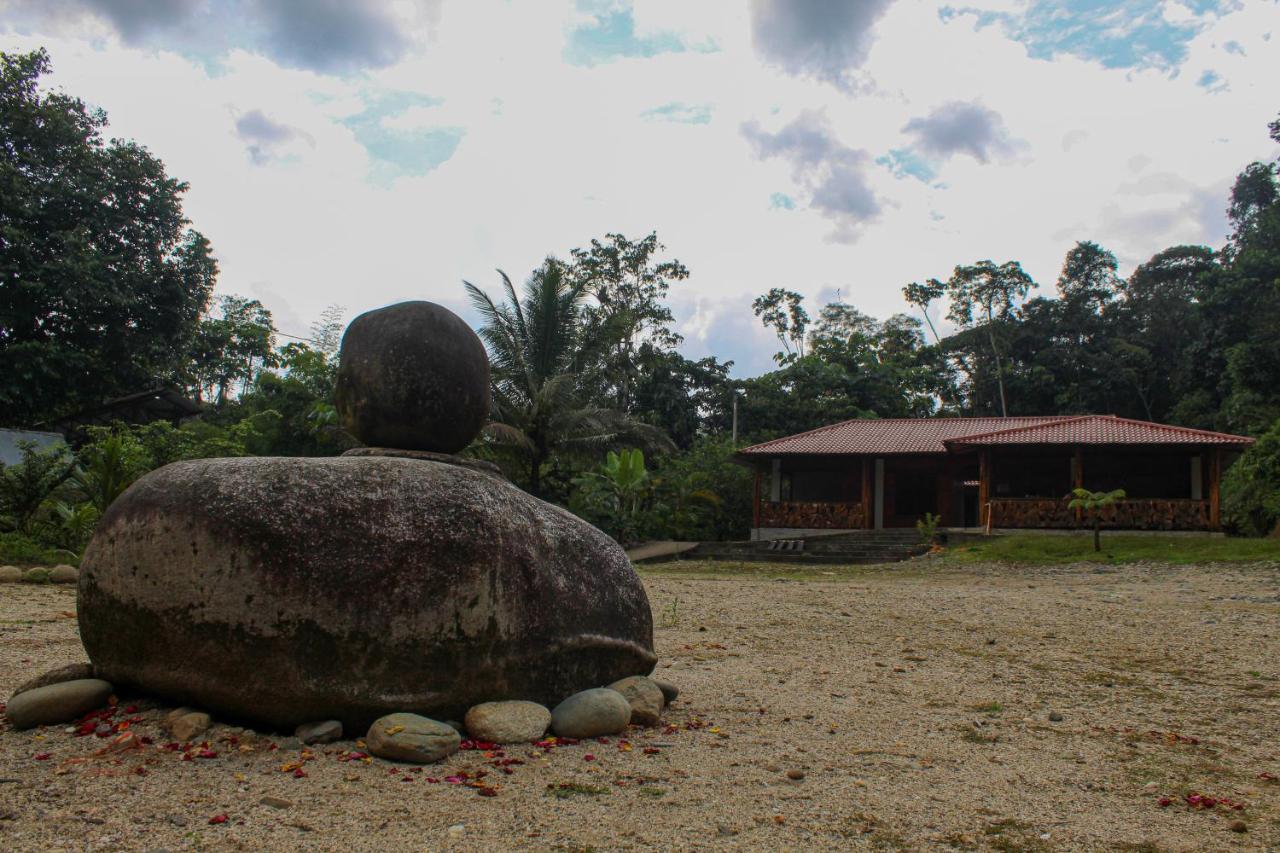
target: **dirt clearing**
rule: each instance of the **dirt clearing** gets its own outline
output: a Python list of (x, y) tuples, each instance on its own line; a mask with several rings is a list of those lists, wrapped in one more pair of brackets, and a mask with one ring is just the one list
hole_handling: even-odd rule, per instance
[[(765, 566), (744, 577), (700, 577), (698, 564), (645, 570), (661, 664), (655, 673), (683, 690), (662, 727), (574, 745), (462, 751), (442, 764), (418, 768), (350, 757), (360, 747), (351, 740), (303, 751), (283, 733), (257, 734), (219, 723), (193, 751), (169, 748), (157, 722), (164, 708), (123, 695), (114, 721), (133, 719), (128, 730), (153, 742), (118, 754), (108, 749), (116, 737), (77, 736), (57, 727), (19, 733), (0, 726), (0, 849), (156, 849), (432, 849), (801, 848), (853, 846), (883, 849), (1134, 850), (1263, 849), (1280, 845), (1280, 568), (1274, 564), (1211, 566), (833, 568), (773, 578)], [(74, 592), (64, 587), (0, 585), (0, 698), (33, 674), (84, 658), (76, 633)]]

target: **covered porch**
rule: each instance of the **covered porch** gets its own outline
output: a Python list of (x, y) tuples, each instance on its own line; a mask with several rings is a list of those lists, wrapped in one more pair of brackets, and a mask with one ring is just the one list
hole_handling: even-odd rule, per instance
[(912, 527), (928, 513), (938, 515), (942, 527), (1070, 529), (1086, 522), (1079, 511), (1067, 509), (1067, 496), (1075, 488), (1103, 491), (1125, 489), (1127, 497), (1101, 513), (1101, 523), (1106, 528), (1141, 530), (1220, 530), (1219, 490), (1224, 454), (1219, 448), (1047, 447), (984, 448), (942, 454), (883, 456), (816, 455), (797, 457), (776, 457), (756, 462), (752, 526), (758, 539), (801, 532)]

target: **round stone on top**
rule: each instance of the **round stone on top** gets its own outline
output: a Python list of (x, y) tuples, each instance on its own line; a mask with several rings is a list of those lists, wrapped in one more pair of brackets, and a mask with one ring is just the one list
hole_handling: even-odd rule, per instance
[(410, 301), (367, 312), (353, 319), (343, 336), (335, 396), (338, 413), (345, 428), (366, 445), (453, 454), (466, 447), (480, 431), (490, 413), (489, 362), (480, 337), (458, 316), (440, 305), (424, 301)]

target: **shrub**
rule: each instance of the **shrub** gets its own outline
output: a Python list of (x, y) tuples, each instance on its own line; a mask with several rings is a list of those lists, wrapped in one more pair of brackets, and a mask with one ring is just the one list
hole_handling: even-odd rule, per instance
[(1225, 525), (1229, 528), (1248, 535), (1260, 536), (1275, 532), (1280, 526), (1280, 421), (1276, 421), (1269, 430), (1226, 471), (1222, 484), (1222, 507)]

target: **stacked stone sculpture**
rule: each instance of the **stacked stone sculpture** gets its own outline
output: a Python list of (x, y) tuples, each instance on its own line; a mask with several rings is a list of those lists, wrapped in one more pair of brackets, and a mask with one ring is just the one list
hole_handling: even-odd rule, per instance
[(465, 323), (442, 306), (410, 301), (367, 313), (353, 320), (343, 340), (336, 399), (343, 424), (369, 446), (336, 458), (225, 458), (173, 463), (144, 476), (107, 510), (82, 560), (77, 600), (81, 636), (98, 678), (233, 719), (280, 728), (331, 718), (358, 732), (386, 714), (409, 712), (442, 720), (459, 719), (477, 703), (524, 699), (552, 707), (571, 694), (653, 671), (651, 608), (639, 579), (619, 545), (572, 514), (525, 494), (484, 463), (452, 455), (473, 441), (489, 414), (489, 367), (482, 343)]

